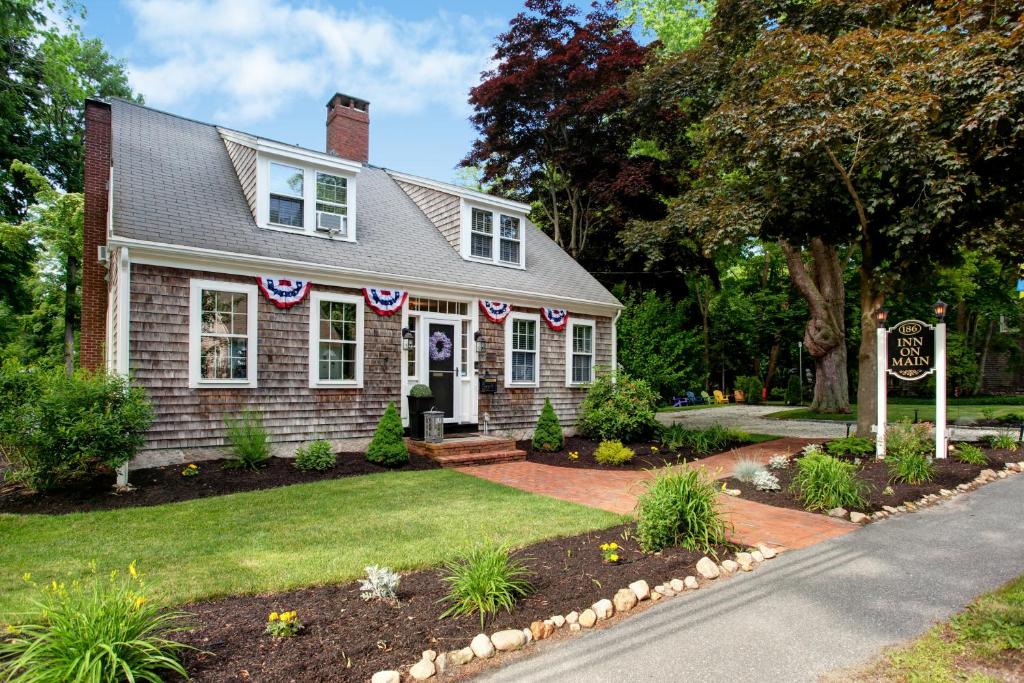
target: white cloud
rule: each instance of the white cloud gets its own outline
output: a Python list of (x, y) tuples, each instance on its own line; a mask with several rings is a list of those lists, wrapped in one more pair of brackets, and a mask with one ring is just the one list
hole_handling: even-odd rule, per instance
[(326, 97), (337, 90), (370, 100), (375, 111), (413, 113), (440, 106), (460, 115), (467, 113), (467, 90), (478, 82), (480, 72), (488, 66), (494, 23), (443, 14), (425, 21), (408, 22), (380, 12), (340, 10), (316, 5), (295, 6), (284, 0), (126, 0), (136, 26), (135, 47), (140, 57), (129, 64), (131, 84), (154, 106), (173, 109), (203, 100), (217, 100), (219, 117), (229, 112), (234, 120), (253, 121), (274, 116), (293, 97)]

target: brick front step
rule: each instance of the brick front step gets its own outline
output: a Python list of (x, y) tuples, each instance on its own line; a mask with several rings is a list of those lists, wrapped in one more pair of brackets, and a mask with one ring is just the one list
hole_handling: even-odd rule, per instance
[(408, 440), (407, 443), (410, 453), (430, 458), (444, 466), (458, 466), (516, 461), (526, 459), (526, 452), (517, 449), (514, 440), (489, 436), (469, 436), (446, 439), (443, 443), (437, 444)]
[(443, 467), (460, 467), (486, 465), (520, 461), (524, 461), (527, 456), (526, 452), (521, 450), (508, 450), (495, 452), (451, 454), (428, 456)]

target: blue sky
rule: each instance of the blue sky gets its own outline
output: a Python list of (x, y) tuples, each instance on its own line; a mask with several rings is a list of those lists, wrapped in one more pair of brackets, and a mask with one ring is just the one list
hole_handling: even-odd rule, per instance
[(521, 8), (521, 1), (419, 0), (369, 0), (362, 2), (313, 0), (87, 0), (83, 33), (101, 38), (113, 55), (126, 60), (132, 84), (156, 108), (318, 150), (324, 149), (325, 104), (336, 90), (371, 101), (370, 159), (371, 163), (447, 181), (475, 137), (468, 120), (467, 92), (488, 65), (494, 38)]

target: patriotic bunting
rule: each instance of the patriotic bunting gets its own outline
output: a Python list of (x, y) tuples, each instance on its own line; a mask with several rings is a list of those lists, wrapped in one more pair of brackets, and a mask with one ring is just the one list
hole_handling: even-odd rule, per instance
[(542, 318), (552, 330), (559, 331), (564, 330), (568, 321), (569, 313), (566, 309), (557, 309), (540, 307)]
[(480, 306), (488, 319), (492, 322), (499, 324), (503, 323), (510, 313), (512, 309), (511, 304), (485, 300), (480, 300)]
[(266, 276), (259, 276), (257, 279), (260, 290), (277, 308), (286, 309), (296, 305), (305, 299), (312, 285), (311, 281), (286, 278), (277, 278)]
[(367, 303), (370, 308), (379, 315), (386, 316), (390, 316), (401, 310), (407, 299), (408, 295), (408, 291), (371, 288), (364, 288), (363, 292)]

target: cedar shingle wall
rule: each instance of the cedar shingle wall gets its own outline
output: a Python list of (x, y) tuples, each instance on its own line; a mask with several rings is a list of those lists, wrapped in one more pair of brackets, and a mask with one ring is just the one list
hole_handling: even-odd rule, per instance
[[(148, 436), (147, 449), (208, 449), (224, 446), (224, 417), (236, 415), (245, 408), (260, 410), (274, 443), (292, 445), (321, 437), (334, 440), (370, 437), (388, 402), (400, 399), (400, 316), (382, 317), (364, 306), (364, 389), (313, 389), (309, 388), (308, 359), (310, 297), (296, 306), (282, 311), (258, 293), (258, 388), (188, 388), (189, 280), (195, 278), (253, 284), (255, 278), (133, 264), (131, 286), (130, 365), (135, 378), (148, 392), (157, 416)], [(315, 286), (318, 290), (361, 294), (356, 290)]]
[(404, 190), (452, 246), (457, 251), (460, 247), (460, 203), (458, 197), (442, 192), (410, 183), (396, 180), (397, 184)]
[(255, 220), (256, 212), (256, 151), (251, 148), (229, 140), (224, 139), (224, 143), (229, 157), (235, 169), (245, 197)]

